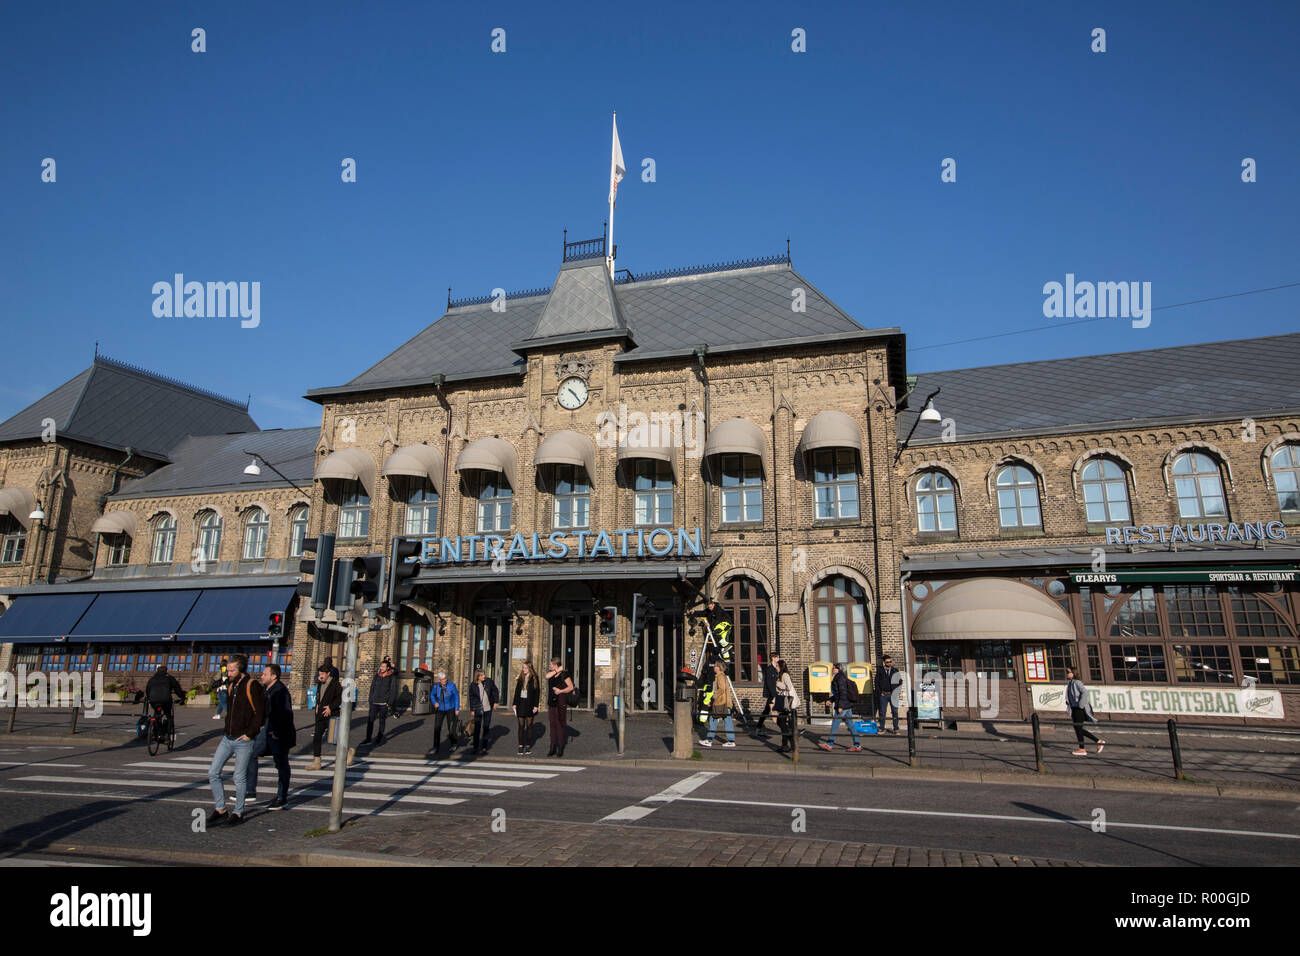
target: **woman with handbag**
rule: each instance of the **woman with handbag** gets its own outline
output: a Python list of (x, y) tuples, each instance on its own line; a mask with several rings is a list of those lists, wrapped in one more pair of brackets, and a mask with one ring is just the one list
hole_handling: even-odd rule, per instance
[(525, 661), (521, 667), (513, 697), (513, 704), (518, 726), (518, 755), (532, 755), (532, 732), (534, 719), (540, 704), (540, 683), (530, 661)]
[(548, 692), (548, 719), (552, 743), (548, 756), (563, 757), (567, 736), (567, 728), (566, 719), (570, 696), (576, 689), (570, 676), (562, 667), (560, 658), (552, 658), (547, 672)]
[(795, 735), (797, 728), (797, 712), (800, 705), (800, 700), (784, 659), (778, 661), (779, 674), (776, 686), (776, 700), (777, 722), (782, 734), (781, 753), (791, 752), (795, 745)]

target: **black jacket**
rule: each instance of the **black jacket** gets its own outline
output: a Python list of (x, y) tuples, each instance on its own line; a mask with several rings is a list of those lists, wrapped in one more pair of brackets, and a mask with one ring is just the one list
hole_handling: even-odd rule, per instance
[(229, 689), (228, 706), (225, 723), (225, 734), (235, 739), (245, 735), (251, 740), (257, 737), (266, 716), (265, 691), (260, 682), (244, 674), (236, 684), (233, 680)]
[(397, 677), (395, 672), (391, 672), (386, 676), (376, 675), (372, 680), (369, 693), (369, 701), (370, 705), (381, 704), (387, 704), (390, 708), (395, 704), (397, 693)]
[(340, 681), (332, 676), (327, 685), (317, 684), (318, 693), (315, 712), (318, 717), (323, 716), (323, 710), (327, 705), (330, 709), (330, 718), (338, 716), (341, 708), (342, 693)]
[(277, 680), (265, 693), (267, 713), (268, 735), (287, 747), (296, 745), (296, 731), (293, 712), (291, 694), (282, 681)]
[[(533, 716), (540, 706), (540, 682), (534, 674), (526, 684), (517, 680), (512, 703), (516, 708), (516, 715), (520, 717)], [(526, 688), (526, 693), (522, 693)]]
[(872, 691), (877, 695), (886, 694), (892, 694), (896, 687), (901, 686), (901, 681), (895, 684), (894, 677), (900, 673), (897, 668), (893, 667), (886, 668), (883, 664), (877, 666), (875, 676), (875, 684)]
[(145, 693), (147, 700), (154, 705), (165, 705), (170, 702), (171, 696), (174, 693), (178, 700), (184, 701), (185, 695), (174, 675), (156, 673), (146, 684)]
[(836, 673), (832, 680), (830, 697), (830, 701), (836, 708), (841, 710), (849, 708), (851, 705), (848, 699), (848, 679), (845, 672), (841, 671)]
[(499, 699), (499, 690), (493, 681), (489, 678), (485, 677), (481, 687), (486, 692), (487, 706), (484, 706), (480, 685), (476, 682), (471, 683), (468, 695), (472, 712), (480, 712), (489, 710), (496, 705)]
[(763, 698), (772, 699), (777, 696), (776, 686), (779, 676), (779, 671), (775, 666), (769, 663), (763, 667)]

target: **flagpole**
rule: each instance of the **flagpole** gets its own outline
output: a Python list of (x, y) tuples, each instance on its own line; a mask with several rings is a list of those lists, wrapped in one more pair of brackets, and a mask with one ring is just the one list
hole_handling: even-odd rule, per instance
[[(609, 233), (607, 241), (607, 260), (611, 281), (614, 277), (613, 240), (614, 216), (614, 191), (611, 189), (609, 209)], [(612, 128), (613, 134), (616, 138), (616, 109), (613, 113)], [(613, 139), (611, 149), (611, 180), (613, 172)]]

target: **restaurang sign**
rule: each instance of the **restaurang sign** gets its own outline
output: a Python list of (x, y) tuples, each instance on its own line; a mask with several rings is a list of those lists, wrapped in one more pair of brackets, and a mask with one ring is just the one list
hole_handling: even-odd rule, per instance
[[(1280, 719), (1284, 717), (1281, 693), (1257, 688), (1116, 686), (1103, 685), (1088, 688), (1093, 712), (1122, 714), (1180, 715)], [(1045, 684), (1029, 686), (1034, 710), (1067, 712), (1064, 685)]]

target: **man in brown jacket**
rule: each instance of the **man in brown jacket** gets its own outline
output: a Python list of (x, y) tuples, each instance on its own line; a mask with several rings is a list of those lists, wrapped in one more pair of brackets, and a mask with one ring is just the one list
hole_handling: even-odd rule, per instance
[[(254, 742), (260, 731), (266, 712), (264, 687), (258, 682), (247, 677), (247, 658), (237, 653), (230, 658), (228, 672), (230, 680), (229, 695), (223, 735), (210, 766), (209, 779), (214, 801), (214, 810), (208, 819), (208, 827), (223, 822), (233, 826), (242, 823), (248, 782), (248, 770), (250, 763), (255, 757), (253, 753)], [(236, 759), (234, 774), (235, 806), (232, 813), (225, 810), (226, 798), (222, 778), (223, 768), (233, 752)]]

